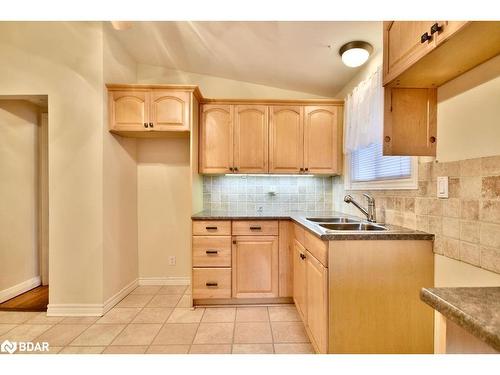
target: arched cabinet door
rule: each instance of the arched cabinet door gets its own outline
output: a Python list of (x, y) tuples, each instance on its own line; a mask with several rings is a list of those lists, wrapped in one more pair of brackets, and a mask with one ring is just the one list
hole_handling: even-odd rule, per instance
[(234, 109), (234, 166), (236, 173), (268, 173), (268, 107), (264, 105), (236, 105)]
[(159, 90), (153, 90), (151, 93), (151, 119), (153, 126), (152, 130), (163, 131), (189, 131), (190, 117), (190, 93), (185, 91)]
[(111, 91), (109, 94), (109, 129), (112, 131), (142, 131), (147, 130), (147, 124), (149, 120), (149, 91), (145, 90), (146, 91)]
[(269, 141), (269, 173), (299, 173), (303, 171), (303, 158), (304, 154), (303, 141), (304, 134), (303, 121), (303, 106), (270, 106)]
[(317, 174), (337, 174), (341, 172), (340, 163), (340, 150), (341, 144), (339, 115), (337, 106), (305, 106), (305, 112), (304, 135), (304, 164), (306, 173)]
[(233, 107), (229, 105), (203, 105), (201, 115), (199, 169), (200, 173), (213, 174), (222, 174), (231, 173), (233, 168)]

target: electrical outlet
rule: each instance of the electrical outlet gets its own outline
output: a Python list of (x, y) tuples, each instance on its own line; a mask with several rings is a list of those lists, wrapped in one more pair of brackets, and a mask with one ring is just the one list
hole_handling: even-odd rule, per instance
[(169, 256), (168, 260), (168, 264), (171, 265), (176, 265), (176, 257), (174, 256)]

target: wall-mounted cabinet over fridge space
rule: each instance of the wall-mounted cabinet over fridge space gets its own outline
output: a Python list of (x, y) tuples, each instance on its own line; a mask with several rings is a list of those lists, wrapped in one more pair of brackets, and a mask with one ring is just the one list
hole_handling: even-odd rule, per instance
[(157, 85), (153, 86), (139, 85), (110, 85), (108, 87), (108, 106), (109, 130), (113, 133), (128, 137), (164, 137), (176, 134), (189, 133), (193, 119), (192, 112), (192, 95), (199, 95), (196, 86), (163, 86)]

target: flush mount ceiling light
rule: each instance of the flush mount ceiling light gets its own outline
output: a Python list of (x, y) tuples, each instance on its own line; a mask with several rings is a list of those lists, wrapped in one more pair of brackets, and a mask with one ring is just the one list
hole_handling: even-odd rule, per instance
[(369, 43), (362, 41), (352, 41), (345, 44), (339, 49), (339, 53), (341, 57), (344, 64), (349, 67), (356, 67), (360, 66), (365, 63), (368, 59), (370, 55), (374, 48)]

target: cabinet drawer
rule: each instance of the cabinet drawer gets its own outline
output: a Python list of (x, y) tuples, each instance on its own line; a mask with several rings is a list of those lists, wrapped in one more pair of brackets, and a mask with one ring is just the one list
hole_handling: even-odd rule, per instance
[(323, 241), (311, 233), (305, 230), (304, 237), (304, 247), (322, 264), (326, 267), (328, 267), (328, 241)]
[(255, 221), (232, 221), (232, 234), (236, 236), (237, 235), (278, 235), (279, 228), (278, 221), (270, 221), (259, 220)]
[(193, 236), (192, 248), (193, 252), (193, 267), (231, 267), (231, 236)]
[(211, 235), (231, 235), (231, 221), (227, 220), (228, 221), (214, 221), (208, 220), (210, 221), (193, 221), (193, 235), (200, 235), (204, 236)]
[(231, 298), (231, 268), (193, 268), (193, 285), (192, 287), (193, 299), (220, 298)]

